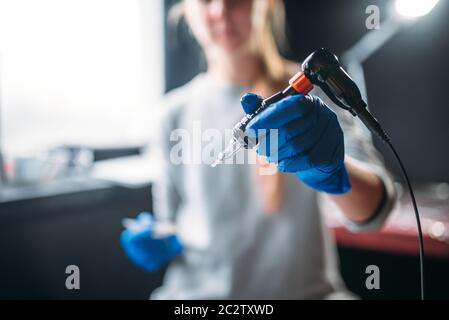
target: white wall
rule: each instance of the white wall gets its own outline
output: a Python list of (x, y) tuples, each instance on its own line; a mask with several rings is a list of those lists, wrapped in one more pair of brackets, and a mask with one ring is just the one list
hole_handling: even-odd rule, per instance
[(151, 114), (152, 101), (157, 100), (163, 91), (163, 0), (0, 0), (0, 95), (1, 142), (6, 155), (30, 153), (66, 143), (79, 143), (104, 146), (138, 144), (147, 140), (149, 129), (147, 123)]

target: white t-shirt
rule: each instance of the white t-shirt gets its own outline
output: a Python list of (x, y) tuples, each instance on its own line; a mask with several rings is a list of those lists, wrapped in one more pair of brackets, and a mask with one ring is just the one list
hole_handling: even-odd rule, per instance
[[(160, 219), (168, 219), (176, 223), (178, 235), (184, 247), (184, 254), (172, 261), (165, 275), (163, 285), (152, 293), (152, 299), (320, 299), (339, 296), (349, 297), (338, 271), (338, 259), (333, 239), (323, 222), (318, 203), (320, 199), (317, 192), (306, 186), (293, 174), (285, 174), (282, 205), (278, 214), (268, 215), (263, 212), (260, 189), (256, 185), (255, 164), (227, 164), (213, 168), (207, 163), (200, 163), (198, 157), (191, 154), (190, 160), (195, 163), (175, 164), (170, 159), (175, 146), (179, 146), (181, 134), (175, 129), (181, 129), (188, 133), (183, 139), (203, 139), (203, 146), (211, 145), (210, 137), (197, 134), (214, 128), (215, 132), (225, 132), (244, 116), (239, 100), (246, 89), (236, 85), (218, 84), (205, 74), (200, 74), (186, 85), (169, 93), (163, 100), (164, 116), (160, 122), (161, 130), (159, 145), (162, 157), (161, 179), (153, 185), (154, 214)], [(392, 183), (382, 166), (379, 156), (372, 145), (370, 134), (348, 113), (336, 107), (332, 109), (337, 113), (345, 135), (346, 154), (372, 165), (382, 178), (391, 200), (393, 196)], [(386, 206), (382, 213), (367, 225), (347, 224), (354, 230), (377, 227), (381, 225), (392, 206)], [(221, 149), (228, 142), (228, 138), (213, 142)], [(321, 96), (331, 108), (332, 105), (319, 90), (315, 89), (312, 93)], [(239, 150), (247, 155), (255, 150)]]

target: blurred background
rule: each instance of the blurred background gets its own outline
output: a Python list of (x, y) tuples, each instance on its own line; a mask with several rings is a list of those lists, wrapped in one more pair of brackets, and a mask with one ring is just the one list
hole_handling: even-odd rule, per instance
[[(164, 270), (151, 274), (140, 271), (127, 260), (119, 245), (122, 219), (152, 209), (151, 184), (159, 165), (151, 160), (151, 140), (154, 135), (154, 122), (160, 112), (155, 103), (164, 93), (187, 82), (205, 67), (198, 47), (183, 24), (171, 25), (168, 21), (168, 10), (176, 0), (0, 0), (0, 216), (0, 298), (60, 299), (147, 298), (152, 290), (160, 284)], [(342, 57), (354, 79), (366, 90), (369, 107), (389, 133), (405, 164), (416, 190), (426, 238), (428, 295), (432, 298), (449, 298), (449, 147), (449, 109), (446, 105), (449, 79), (449, 44), (446, 33), (449, 28), (449, 2), (441, 1), (426, 15), (410, 20), (391, 10), (392, 1), (315, 0), (309, 1), (286, 0), (288, 46), (281, 49), (286, 57), (299, 63), (316, 48), (326, 47)], [(343, 276), (351, 290), (366, 299), (397, 299), (416, 298), (419, 292), (417, 235), (413, 214), (406, 192), (401, 192), (401, 202), (382, 232), (356, 235), (346, 232), (330, 214), (327, 221), (337, 238)], [(379, 265), (382, 271), (382, 290), (374, 292), (365, 288), (365, 267), (370, 264)], [(81, 271), (81, 290), (71, 292), (65, 288), (66, 265), (78, 265)], [(390, 152), (381, 142), (375, 141), (395, 179), (400, 191), (403, 182), (399, 169)], [(380, 10), (380, 29), (368, 30), (366, 7), (376, 5)]]

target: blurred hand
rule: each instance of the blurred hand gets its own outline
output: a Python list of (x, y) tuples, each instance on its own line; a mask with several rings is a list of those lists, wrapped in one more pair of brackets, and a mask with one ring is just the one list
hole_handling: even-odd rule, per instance
[[(333, 194), (341, 194), (350, 190), (350, 184), (344, 161), (344, 140), (343, 133), (335, 113), (330, 109), (317, 97), (306, 95), (293, 95), (269, 106), (249, 123), (246, 130), (249, 137), (257, 137), (261, 140), (257, 147), (257, 154), (266, 156), (267, 160), (276, 164), (279, 170), (283, 172), (294, 172), (306, 184), (317, 190)], [(252, 113), (260, 104), (262, 98), (254, 94), (249, 93), (242, 96), (241, 103), (245, 113)], [(268, 132), (272, 129), (278, 129), (278, 138), (276, 154), (270, 154), (270, 136)], [(258, 137), (260, 129), (265, 129), (267, 134), (263, 137)]]
[(134, 219), (125, 219), (124, 223), (126, 228), (122, 233), (120, 238), (121, 244), (127, 256), (132, 262), (146, 271), (152, 272), (156, 271), (169, 262), (178, 255), (182, 253), (182, 246), (174, 233), (167, 231), (166, 226), (163, 231), (158, 231), (158, 224), (154, 219), (152, 215), (148, 213), (141, 213)]

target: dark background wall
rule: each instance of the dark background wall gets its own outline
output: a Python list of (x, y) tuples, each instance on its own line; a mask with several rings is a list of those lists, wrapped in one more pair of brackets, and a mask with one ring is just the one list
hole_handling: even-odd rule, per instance
[[(449, 145), (447, 141), (449, 137), (449, 109), (446, 102), (449, 89), (449, 42), (446, 37), (449, 26), (449, 3), (441, 0), (436, 8), (429, 14), (410, 27), (402, 30), (364, 64), (370, 108), (389, 133), (402, 157), (412, 179), (417, 183), (436, 182), (449, 182)], [(335, 1), (318, 0), (310, 1), (286, 0), (287, 16), (287, 31), (290, 49), (283, 50), (284, 55), (288, 58), (299, 62), (318, 47), (327, 47), (338, 55), (347, 49), (368, 31), (365, 26), (366, 15), (365, 10), (368, 5), (374, 4), (379, 6), (382, 20), (387, 16), (387, 5), (392, 3), (388, 0), (366, 1), (341, 0)], [(199, 48), (192, 40), (183, 24), (167, 32), (166, 88), (169, 90), (184, 83), (193, 77), (200, 69), (204, 69), (204, 62), (198, 60)], [(390, 168), (400, 178), (400, 172), (391, 154), (382, 143), (376, 143)], [(174, 1), (167, 0), (166, 5), (168, 9)]]

